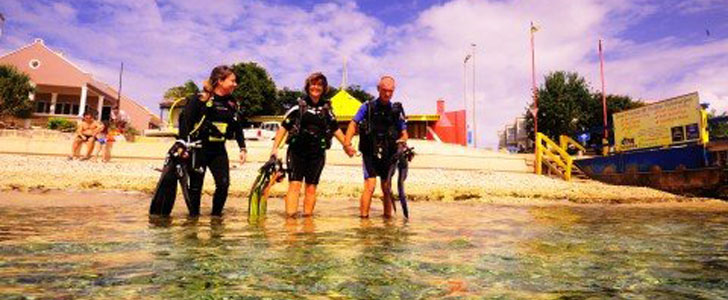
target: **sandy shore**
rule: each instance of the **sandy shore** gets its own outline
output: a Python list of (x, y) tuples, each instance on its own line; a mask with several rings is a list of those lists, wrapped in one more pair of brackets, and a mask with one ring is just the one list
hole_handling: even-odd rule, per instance
[[(436, 168), (411, 168), (407, 183), (408, 197), (414, 201), (450, 201), (471, 200), (487, 202), (528, 202), (536, 200), (564, 200), (581, 203), (639, 203), (681, 201), (696, 201), (701, 199), (678, 196), (648, 188), (614, 186), (592, 181), (576, 181), (570, 182), (527, 173), (463, 170), (452, 170)], [(162, 160), (119, 159), (111, 163), (97, 163), (85, 161), (68, 161), (62, 157), (30, 155), (0, 154), (0, 190), (11, 190), (40, 192), (57, 189), (70, 190), (112, 190), (152, 192), (157, 182), (160, 172), (153, 170), (162, 166)], [(356, 200), (362, 189), (361, 167), (353, 165), (327, 165), (322, 175), (319, 192), (320, 197)], [(245, 196), (254, 179), (261, 164), (256, 161), (243, 166), (233, 165), (231, 172), (230, 194), (234, 196)], [(287, 183), (275, 185), (272, 196), (284, 195)], [(207, 175), (204, 193), (211, 194), (214, 187), (211, 176)]]

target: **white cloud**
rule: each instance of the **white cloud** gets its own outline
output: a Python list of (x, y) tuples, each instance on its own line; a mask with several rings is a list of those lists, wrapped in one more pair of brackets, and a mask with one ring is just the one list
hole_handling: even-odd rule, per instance
[[(696, 90), (720, 110), (728, 105), (728, 88), (724, 83), (728, 75), (728, 40), (715, 38), (701, 45), (682, 45), (678, 39), (669, 37), (653, 42), (636, 42), (621, 36), (622, 32), (664, 8), (659, 2), (643, 0), (613, 0), (495, 1), (457, 0), (434, 6), (422, 12), (411, 22), (398, 26), (389, 26), (363, 12), (351, 1), (317, 4), (305, 8), (260, 1), (220, 0), (213, 4), (193, 0), (181, 1), (95, 1), (91, 7), (75, 1), (31, 1), (11, 0), (0, 3), (8, 22), (0, 47), (9, 50), (31, 42), (34, 37), (44, 38), (49, 46), (59, 50), (109, 84), (116, 85), (119, 62), (125, 61), (124, 91), (155, 111), (165, 89), (189, 79), (202, 80), (216, 64), (255, 61), (266, 67), (280, 87), (300, 88), (306, 75), (313, 71), (323, 71), (334, 85), (338, 84), (343, 58), (349, 58), (349, 83), (358, 83), (371, 92), (379, 75), (390, 74), (397, 78), (398, 87), (395, 97), (404, 102), (409, 113), (434, 113), (436, 99), (445, 98), (449, 109), (463, 108), (463, 59), (470, 50), (469, 43), (476, 43), (477, 110), (480, 145), (494, 145), (497, 129), (523, 112), (530, 98), (529, 22), (533, 20), (542, 28), (536, 35), (538, 77), (541, 82), (545, 73), (556, 70), (579, 71), (597, 88), (599, 83), (596, 47), (599, 38), (603, 38), (608, 52), (606, 67), (608, 92), (626, 94), (641, 99), (658, 99)], [(691, 12), (721, 3), (715, 1), (698, 0), (682, 10)]]
[(400, 78), (401, 88), (409, 94), (416, 112), (432, 112), (437, 97), (445, 97), (450, 108), (463, 108), (463, 59), (471, 42), (477, 43), (476, 62), (476, 110), (479, 144), (493, 146), (496, 142), (496, 131), (515, 117), (522, 115), (530, 97), (530, 54), (528, 25), (532, 19), (542, 28), (536, 35), (536, 71), (540, 83), (547, 72), (558, 70), (577, 71), (586, 77), (596, 90), (600, 85), (597, 47), (599, 38), (603, 38), (610, 58), (606, 63), (607, 92), (624, 94), (643, 99), (660, 99), (699, 90), (704, 100), (712, 100), (719, 111), (726, 108), (728, 87), (724, 84), (728, 71), (724, 64), (728, 59), (728, 39), (692, 46), (681, 45), (679, 40), (672, 38), (642, 44), (620, 37), (621, 32), (659, 10), (657, 6), (641, 1), (562, 1), (532, 2), (518, 1), (494, 2), (459, 0), (425, 10), (414, 23), (401, 28), (401, 40), (393, 42), (383, 60), (383, 67), (391, 68)]

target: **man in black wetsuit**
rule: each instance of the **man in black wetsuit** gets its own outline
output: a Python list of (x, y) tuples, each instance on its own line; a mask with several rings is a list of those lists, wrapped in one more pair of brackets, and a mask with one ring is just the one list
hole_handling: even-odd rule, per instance
[(391, 182), (387, 180), (389, 168), (393, 162), (392, 159), (397, 150), (397, 144), (406, 143), (408, 137), (405, 116), (401, 103), (391, 103), (395, 87), (394, 77), (384, 75), (377, 86), (379, 98), (363, 103), (347, 128), (345, 144), (350, 144), (354, 134), (358, 131), (360, 136), (359, 141), (359, 149), (362, 154), (364, 178), (364, 188), (360, 200), (360, 217), (367, 218), (369, 214), (371, 201), (376, 185), (376, 177), (380, 177), (383, 196), (384, 217), (391, 217), (393, 212), (391, 189)]
[(239, 156), (241, 164), (245, 162), (247, 152), (238, 107), (231, 95), (237, 85), (236, 76), (231, 68), (227, 66), (217, 66), (211, 73), (210, 78), (206, 81), (201, 94), (190, 96), (180, 119), (179, 138), (186, 141), (201, 141), (201, 148), (196, 150), (196, 164), (190, 166), (189, 174), (190, 178), (190, 201), (192, 205), (190, 215), (199, 215), (200, 202), (205, 172), (205, 168), (209, 168), (213, 176), (216, 188), (213, 197), (212, 216), (221, 216), (227, 198), (230, 181), (228, 155), (225, 146), (225, 140), (235, 138), (240, 150)]

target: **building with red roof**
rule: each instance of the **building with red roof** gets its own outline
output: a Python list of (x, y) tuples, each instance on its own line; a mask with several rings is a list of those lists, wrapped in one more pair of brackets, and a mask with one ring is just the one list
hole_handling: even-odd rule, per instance
[(36, 89), (35, 93), (31, 94), (31, 99), (34, 103), (34, 110), (30, 121), (33, 126), (45, 126), (50, 117), (59, 117), (75, 120), (80, 119), (86, 111), (91, 111), (98, 120), (108, 120), (112, 107), (117, 105), (131, 118), (130, 123), (132, 127), (140, 131), (151, 128), (158, 128), (160, 124), (159, 117), (146, 108), (130, 98), (123, 95), (118, 99), (118, 92), (107, 84), (97, 80), (90, 73), (86, 72), (65, 57), (59, 52), (54, 51), (45, 45), (42, 39), (36, 39), (34, 42), (4, 55), (0, 56), (0, 64), (13, 66), (30, 77), (32, 83)]

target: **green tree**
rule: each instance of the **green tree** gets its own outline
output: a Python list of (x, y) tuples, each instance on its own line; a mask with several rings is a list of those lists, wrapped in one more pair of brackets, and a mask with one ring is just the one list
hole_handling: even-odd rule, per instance
[[(362, 103), (371, 100), (376, 97), (362, 89), (360, 85), (351, 85), (346, 88), (346, 90), (350, 95), (354, 97)], [(325, 97), (327, 98), (331, 98), (341, 90), (338, 88), (330, 87), (329, 91)]]
[(277, 90), (277, 100), (282, 106), (284, 110), (289, 108), (297, 104), (297, 99), (301, 98), (302, 99), (306, 96), (302, 91), (296, 90), (292, 90), (286, 87), (281, 90)]
[(253, 62), (246, 62), (233, 65), (232, 68), (236, 75), (239, 84), (237, 88), (233, 93), (233, 97), (240, 100), (245, 116), (262, 115), (275, 115), (283, 113), (283, 107), (278, 100), (276, 90), (276, 85), (266, 70), (262, 67)]
[[(603, 112), (602, 93), (593, 93), (586, 112), (587, 118), (583, 124), (587, 130), (591, 131), (591, 141), (599, 144), (602, 139), (603, 135), (604, 117)], [(617, 95), (609, 94), (606, 96), (607, 116), (607, 126), (609, 130), (609, 134), (613, 139), (613, 114), (619, 112), (643, 106), (645, 103), (641, 101), (634, 101), (631, 97), (624, 95)], [(599, 130), (593, 130), (597, 128), (602, 128)]]
[(33, 109), (33, 104), (29, 96), (35, 89), (31, 84), (29, 76), (19, 71), (15, 67), (8, 65), (0, 65), (0, 116), (8, 115), (20, 118), (27, 118), (31, 116)]
[[(539, 131), (554, 139), (563, 134), (574, 137), (579, 132), (587, 131), (591, 132), (591, 141), (597, 144), (601, 143), (603, 132), (603, 107), (601, 93), (589, 91), (589, 87), (584, 78), (575, 73), (557, 71), (546, 76), (544, 85), (538, 89), (539, 102), (538, 119)], [(606, 97), (609, 133), (613, 135), (611, 128), (613, 123), (612, 118), (613, 113), (635, 108), (645, 105), (642, 101), (634, 101), (631, 97), (624, 95), (610, 95)], [(526, 120), (526, 126), (529, 134), (533, 139), (533, 117), (527, 109), (525, 114)]]
[(168, 99), (173, 100), (181, 98), (185, 98), (192, 95), (199, 93), (200, 91), (199, 87), (191, 80), (189, 80), (183, 84), (179, 86), (173, 87), (167, 90), (164, 95), (164, 99)]
[[(634, 100), (630, 97), (625, 95), (618, 95), (608, 94), (606, 97), (608, 124), (611, 128), (613, 112), (615, 113), (643, 106), (643, 102)], [(603, 112), (602, 93), (593, 93), (587, 109), (588, 118), (584, 121), (586, 126), (591, 127), (603, 126)]]
[[(546, 76), (544, 85), (537, 90), (538, 100), (538, 131), (553, 139), (563, 134), (572, 136), (577, 132), (587, 129), (586, 124), (592, 116), (586, 112), (592, 98), (589, 87), (584, 78), (575, 73), (571, 72), (558, 71), (553, 72)], [(526, 114), (526, 128), (533, 139), (533, 117), (527, 109)]]
[[(277, 96), (278, 102), (285, 109), (291, 107), (296, 104), (297, 98), (303, 98), (306, 96), (304, 92), (299, 90), (292, 90), (286, 87), (281, 90), (277, 90)], [(369, 101), (375, 98), (375, 97), (364, 90), (358, 85), (353, 85), (346, 88), (346, 91), (354, 97), (361, 102)], [(322, 97), (325, 99), (329, 99), (336, 95), (341, 89), (334, 87), (329, 87), (329, 91)]]
[(364, 102), (369, 101), (375, 99), (375, 96), (362, 89), (360, 85), (352, 85), (346, 88), (347, 92), (358, 100), (363, 103)]

